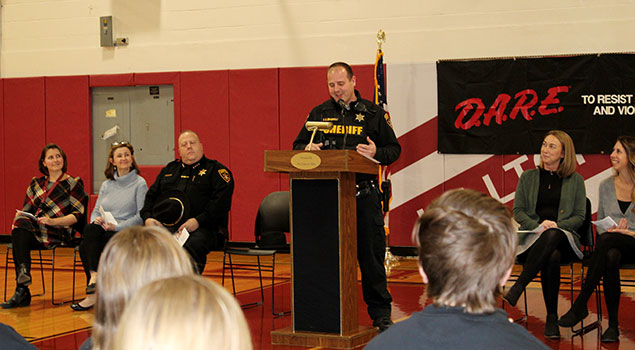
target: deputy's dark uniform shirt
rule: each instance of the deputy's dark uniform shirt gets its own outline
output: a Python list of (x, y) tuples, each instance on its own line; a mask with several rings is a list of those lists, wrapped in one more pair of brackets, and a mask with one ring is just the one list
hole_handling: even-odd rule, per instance
[[(358, 144), (368, 144), (366, 137), (368, 136), (375, 143), (377, 150), (374, 158), (382, 164), (387, 165), (397, 160), (401, 152), (401, 148), (393, 129), (388, 115), (382, 108), (368, 100), (362, 99), (358, 91), (355, 90), (357, 101), (351, 102), (349, 110), (343, 109), (336, 101), (331, 98), (313, 109), (307, 117), (307, 121), (321, 121), (334, 123), (332, 129), (322, 132), (318, 130), (313, 143), (324, 143), (322, 149), (348, 149), (355, 150)], [(311, 133), (303, 127), (293, 143), (293, 148), (297, 150), (304, 149), (311, 139)], [(363, 179), (367, 179), (366, 174)], [(346, 143), (344, 146), (344, 138)]]
[(200, 226), (214, 232), (218, 232), (222, 229), (226, 230), (228, 223), (228, 214), (230, 210), (234, 184), (233, 176), (225, 166), (216, 160), (210, 160), (204, 156), (200, 161), (191, 165), (186, 165), (180, 160), (176, 160), (169, 163), (161, 171), (147, 193), (144, 206), (140, 212), (143, 221), (152, 217), (152, 209), (156, 200), (163, 191), (174, 190), (179, 190), (185, 193), (190, 203), (190, 218), (196, 218)]

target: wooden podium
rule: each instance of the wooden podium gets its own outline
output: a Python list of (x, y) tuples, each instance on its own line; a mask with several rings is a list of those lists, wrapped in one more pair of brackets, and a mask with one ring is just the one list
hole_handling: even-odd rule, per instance
[(355, 183), (356, 173), (378, 174), (378, 164), (352, 150), (326, 150), (322, 151), (265, 151), (265, 171), (290, 173), (290, 194), (292, 298), (292, 326), (271, 332), (272, 345), (283, 345), (350, 349), (362, 347), (377, 334), (375, 328), (360, 326), (358, 322), (356, 191)]

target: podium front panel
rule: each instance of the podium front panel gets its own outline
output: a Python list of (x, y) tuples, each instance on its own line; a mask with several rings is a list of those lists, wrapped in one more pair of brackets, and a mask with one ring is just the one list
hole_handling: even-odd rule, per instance
[(342, 313), (340, 301), (339, 212), (339, 181), (335, 179), (292, 179), (291, 183), (293, 257), (293, 317), (294, 331), (340, 333)]

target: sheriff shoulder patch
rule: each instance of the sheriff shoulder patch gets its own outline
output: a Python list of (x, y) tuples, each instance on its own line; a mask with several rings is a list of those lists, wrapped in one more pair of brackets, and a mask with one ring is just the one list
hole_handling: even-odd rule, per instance
[(226, 169), (219, 169), (218, 172), (221, 178), (228, 183), (231, 181), (231, 177), (229, 173)]
[(393, 125), (392, 125), (390, 117), (388, 113), (385, 113), (384, 117), (386, 121), (391, 128), (393, 128)]

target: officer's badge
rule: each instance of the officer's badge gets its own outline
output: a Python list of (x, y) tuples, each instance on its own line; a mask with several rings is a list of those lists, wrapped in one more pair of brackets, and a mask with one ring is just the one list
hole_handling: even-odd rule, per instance
[(231, 181), (231, 177), (229, 173), (226, 169), (219, 169), (218, 172), (222, 179), (228, 183)]
[(393, 128), (393, 125), (392, 125), (390, 117), (388, 113), (385, 113), (384, 117), (386, 121), (391, 128)]
[(207, 169), (203, 169), (199, 171), (198, 175), (201, 176), (205, 175), (207, 171)]
[(360, 113), (358, 114), (356, 114), (356, 119), (354, 119), (358, 122), (363, 122), (364, 120), (364, 115)]

